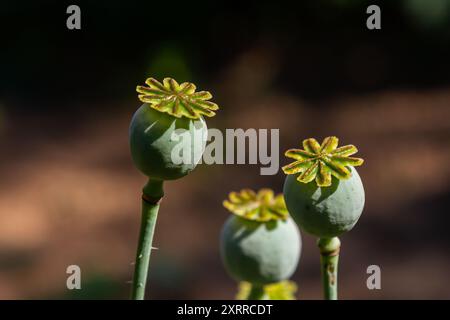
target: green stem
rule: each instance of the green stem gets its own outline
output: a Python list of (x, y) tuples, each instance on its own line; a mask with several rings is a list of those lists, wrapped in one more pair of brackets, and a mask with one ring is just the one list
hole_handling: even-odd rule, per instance
[(332, 238), (319, 238), (317, 243), (320, 250), (321, 256), (321, 269), (323, 286), (324, 298), (326, 300), (338, 300), (338, 265), (340, 245), (340, 241), (338, 237), (334, 237)]
[(264, 300), (265, 296), (264, 287), (261, 285), (259, 285), (251, 284), (251, 289), (247, 297), (247, 300)]
[(132, 300), (143, 300), (145, 295), (145, 290), (146, 284), (153, 238), (160, 201), (163, 196), (163, 181), (159, 180), (152, 180), (150, 179), (143, 189), (142, 202), (142, 216), (140, 233), (137, 252), (136, 256), (134, 276), (132, 288)]

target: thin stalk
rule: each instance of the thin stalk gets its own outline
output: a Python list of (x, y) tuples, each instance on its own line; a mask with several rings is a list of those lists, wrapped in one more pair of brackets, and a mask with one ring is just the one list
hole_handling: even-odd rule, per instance
[(136, 257), (134, 275), (132, 289), (132, 300), (143, 300), (145, 296), (145, 290), (152, 246), (153, 238), (160, 201), (163, 196), (163, 181), (150, 179), (147, 184), (143, 189), (142, 202), (142, 211), (141, 226)]
[(264, 300), (265, 296), (264, 287), (261, 285), (259, 285), (251, 284), (251, 289), (247, 297), (247, 300)]
[(317, 243), (320, 250), (321, 256), (321, 268), (323, 288), (324, 298), (326, 300), (338, 300), (338, 265), (340, 245), (340, 241), (338, 237), (331, 238), (319, 238)]

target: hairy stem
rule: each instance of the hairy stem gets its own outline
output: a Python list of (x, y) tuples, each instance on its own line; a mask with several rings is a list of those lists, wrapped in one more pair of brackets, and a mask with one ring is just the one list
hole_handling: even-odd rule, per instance
[(152, 248), (153, 237), (158, 213), (160, 200), (163, 196), (163, 181), (150, 179), (143, 189), (142, 202), (142, 211), (141, 226), (136, 257), (134, 275), (132, 289), (132, 300), (143, 300), (145, 295), (145, 290), (149, 266), (150, 256)]
[(251, 289), (247, 297), (247, 300), (264, 300), (265, 296), (264, 287), (261, 285), (259, 285), (251, 284)]
[(329, 300), (338, 300), (338, 265), (340, 245), (340, 241), (338, 237), (334, 237), (332, 238), (319, 238), (317, 243), (320, 250), (321, 256), (321, 268), (323, 287), (324, 299)]

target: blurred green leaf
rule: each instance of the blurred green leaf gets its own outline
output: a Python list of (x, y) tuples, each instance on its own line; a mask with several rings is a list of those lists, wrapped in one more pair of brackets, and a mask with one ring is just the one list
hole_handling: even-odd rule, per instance
[(176, 46), (172, 44), (163, 44), (152, 56), (150, 60), (148, 71), (148, 75), (160, 79), (167, 77), (177, 78), (176, 79), (182, 82), (192, 80), (192, 73), (188, 65), (186, 57), (184, 53), (181, 49)]

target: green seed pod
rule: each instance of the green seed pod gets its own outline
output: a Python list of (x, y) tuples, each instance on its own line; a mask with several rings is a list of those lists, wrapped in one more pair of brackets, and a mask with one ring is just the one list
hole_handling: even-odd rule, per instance
[(135, 270), (132, 285), (132, 299), (140, 300), (144, 299), (146, 283), (154, 232), (160, 203), (164, 195), (163, 186), (165, 180), (171, 180), (181, 178), (193, 170), (203, 154), (207, 137), (207, 126), (202, 116), (212, 117), (216, 114), (212, 111), (218, 109), (217, 105), (209, 101), (212, 97), (211, 93), (204, 91), (196, 92), (195, 84), (187, 83), (178, 84), (174, 79), (165, 78), (162, 83), (152, 78), (148, 78), (145, 83), (149, 86), (137, 86), (136, 90), (139, 94), (139, 98), (144, 104), (137, 110), (132, 119), (129, 130), (130, 147), (133, 161), (138, 169), (149, 178), (142, 191), (142, 219), (136, 257)]
[(327, 137), (320, 146), (315, 139), (306, 139), (303, 143), (305, 150), (293, 149), (287, 151), (285, 156), (298, 160), (282, 168), (287, 175), (283, 191), (287, 207), (294, 220), (306, 231), (321, 238), (332, 238), (352, 229), (357, 222), (363, 210), (365, 199), (363, 184), (355, 168), (350, 166), (362, 164), (363, 159), (347, 157), (358, 151), (353, 145), (337, 148), (338, 141), (337, 137)]
[[(132, 158), (137, 168), (147, 176), (154, 179), (165, 180), (171, 180), (180, 178), (186, 175), (195, 168), (203, 153), (207, 135), (207, 126), (205, 121), (201, 118), (196, 120), (187, 118), (176, 118), (168, 114), (159, 112), (151, 107), (147, 104), (143, 104), (135, 113), (131, 122), (130, 129), (130, 145)], [(178, 153), (178, 149), (191, 151), (187, 161), (179, 162), (174, 162), (172, 157), (174, 152)], [(179, 129), (184, 129), (186, 133), (189, 133), (189, 138), (184, 139), (182, 134), (178, 137), (181, 139), (173, 139)]]
[(274, 197), (272, 190), (262, 189), (257, 194), (250, 190), (243, 190), (239, 193), (230, 193), (230, 201), (225, 201), (224, 205), (235, 214), (226, 221), (221, 234), (221, 256), (226, 269), (231, 276), (237, 281), (246, 281), (259, 286), (286, 280), (293, 274), (297, 267), (299, 261), (301, 249), (301, 239), (299, 229), (286, 211), (282, 195)]
[(333, 179), (332, 183), (330, 187), (318, 187), (314, 181), (306, 184), (297, 182), (295, 175), (288, 175), (286, 178), (283, 191), (287, 207), (291, 215), (296, 222), (305, 231), (318, 237), (331, 238), (351, 230), (357, 222), (363, 210), (365, 199), (363, 185), (355, 168), (351, 169), (352, 176), (347, 180), (343, 180)]
[(162, 83), (150, 78), (145, 82), (149, 87), (138, 86), (139, 98), (144, 104), (137, 110), (132, 119), (129, 130), (130, 144), (132, 158), (137, 168), (150, 178), (160, 180), (173, 180), (184, 176), (194, 169), (203, 154), (207, 137), (207, 127), (202, 115), (212, 117), (215, 113), (211, 110), (218, 110), (217, 105), (207, 100), (212, 97), (210, 93), (205, 91), (195, 92), (196, 88), (192, 83), (183, 83), (179, 85), (175, 80), (166, 77)]

